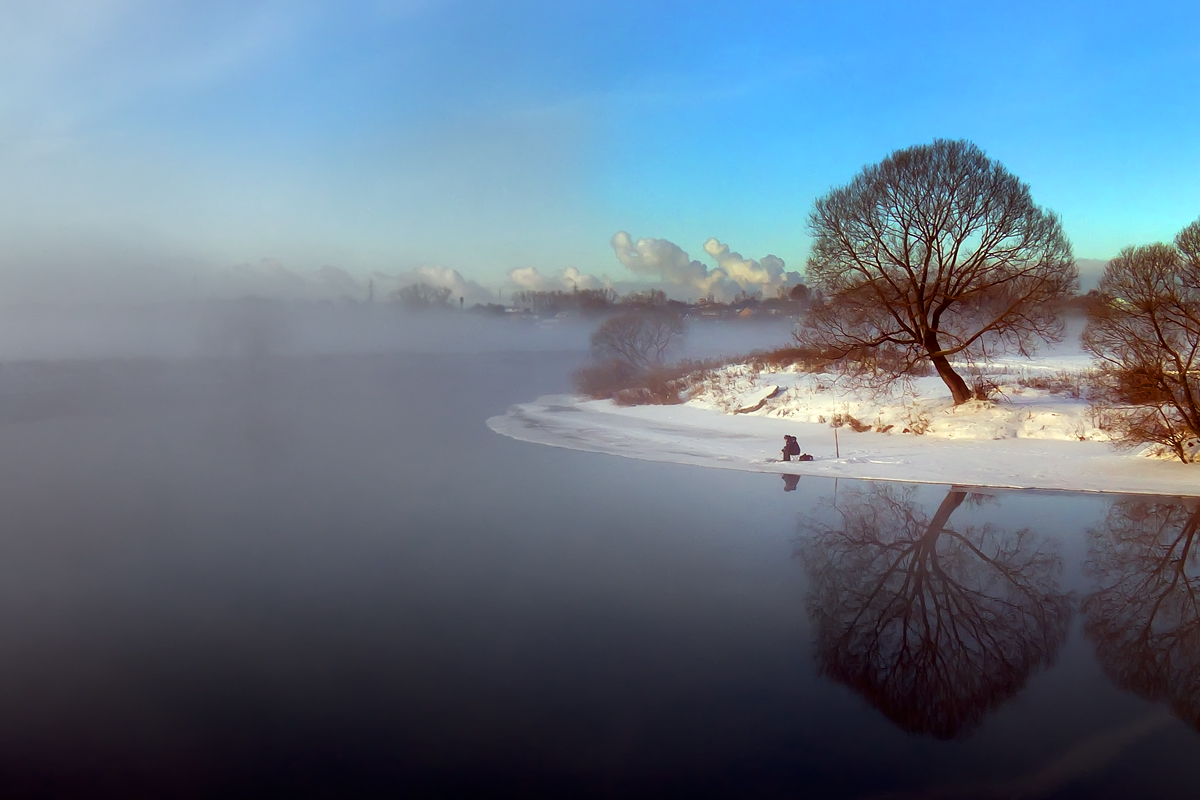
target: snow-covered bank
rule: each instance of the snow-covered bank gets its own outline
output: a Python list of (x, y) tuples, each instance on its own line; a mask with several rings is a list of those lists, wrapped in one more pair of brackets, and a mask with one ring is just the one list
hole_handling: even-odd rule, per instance
[[(832, 375), (746, 364), (731, 365), (710, 374), (692, 388), (691, 400), (683, 405), (626, 407), (564, 395), (540, 398), (487, 421), (493, 431), (525, 441), (642, 459), (750, 471), (1009, 488), (1189, 495), (1200, 496), (1200, 465), (1114, 450), (1085, 400), (1079, 397), (1079, 375), (1091, 365), (1074, 337), (1038, 358), (1003, 361), (990, 365), (988, 378), (999, 387), (998, 401), (954, 406), (943, 383), (936, 377), (915, 378), (907, 392), (886, 397), (856, 389)], [(813, 462), (779, 462), (784, 433), (796, 436), (801, 448), (815, 457)], [(846, 424), (837, 431), (840, 458), (831, 422), (837, 417)]]
[[(487, 425), (498, 433), (528, 442), (649, 460), (746, 471), (1004, 488), (1185, 495), (1200, 495), (1200, 466), (1119, 453), (1104, 442), (1041, 438), (955, 438), (838, 430), (840, 458), (835, 456), (834, 432), (830, 425), (754, 414), (727, 415), (698, 405), (620, 407), (609, 401), (589, 401), (561, 394), (512, 407), (506, 415), (489, 418)], [(795, 435), (802, 449), (816, 457), (812, 462), (779, 462), (784, 433)]]

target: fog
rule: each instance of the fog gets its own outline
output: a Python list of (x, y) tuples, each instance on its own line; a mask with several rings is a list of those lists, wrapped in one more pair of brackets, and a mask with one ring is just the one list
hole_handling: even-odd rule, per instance
[[(587, 351), (590, 335), (602, 320), (576, 317), (539, 321), (528, 315), (450, 311), (422, 313), (404, 311), (392, 304), (350, 304), (290, 302), (260, 298), (121, 306), (21, 307), (0, 311), (0, 360), (227, 357), (383, 353), (442, 353)], [(788, 318), (757, 321), (696, 321), (673, 355), (678, 358), (705, 358), (720, 355), (738, 355), (788, 344), (792, 322)]]

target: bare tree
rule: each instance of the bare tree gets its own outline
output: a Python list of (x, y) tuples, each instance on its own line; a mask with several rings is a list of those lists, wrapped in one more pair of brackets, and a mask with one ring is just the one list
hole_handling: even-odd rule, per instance
[(592, 354), (598, 361), (615, 360), (625, 363), (639, 371), (649, 371), (662, 366), (664, 358), (669, 349), (686, 334), (685, 320), (675, 314), (659, 311), (633, 311), (609, 318), (593, 333), (590, 340)]
[(951, 516), (969, 497), (965, 490), (949, 490), (931, 517), (925, 513), (912, 488), (873, 484), (866, 490), (846, 492), (832, 507), (837, 517), (833, 525), (824, 524), (817, 513), (801, 520), (798, 552), (812, 581), (807, 610), (816, 630), (816, 657), (821, 673), (857, 691), (903, 730), (949, 740), (969, 733), (985, 716), (1020, 691), (1032, 674), (1053, 662), (1068, 629), (1071, 613), (1068, 593), (1057, 586), (1062, 561), (1046, 539), (1027, 530), (1007, 531), (990, 526), (951, 525)]
[(1082, 346), (1099, 361), (1097, 390), (1092, 402), (1101, 408), (1117, 443), (1131, 446), (1146, 443), (1161, 444), (1185, 462), (1192, 459), (1189, 441), (1200, 435), (1200, 381), (1197, 373), (1200, 356), (1200, 219), (1177, 235), (1174, 246), (1159, 243), (1125, 250), (1107, 265), (1099, 286), (1099, 298), (1090, 310)]
[(448, 306), (448, 300), (453, 291), (448, 287), (437, 287), (422, 283), (416, 283), (400, 289), (392, 293), (392, 298), (408, 308), (413, 309), (443, 308)]
[(1178, 717), (1200, 731), (1200, 504), (1193, 498), (1156, 498), (1115, 502), (1101, 527), (1089, 531), (1087, 572), (1099, 585), (1082, 605), (1086, 633), (1095, 645), (1097, 657), (1106, 674), (1123, 688), (1153, 702), (1166, 702)]
[(954, 357), (977, 360), (1000, 348), (1028, 354), (1040, 340), (1059, 341), (1063, 329), (1055, 305), (1075, 289), (1079, 275), (1058, 217), (1033, 203), (1028, 186), (968, 141), (935, 140), (932, 144), (898, 150), (817, 201), (808, 221), (815, 242), (807, 266), (808, 281), (824, 295), (825, 302), (814, 307), (796, 336), (801, 345), (817, 348), (836, 360), (886, 346), (902, 352), (901, 368), (930, 361), (959, 405), (972, 397), (971, 390), (949, 361)]

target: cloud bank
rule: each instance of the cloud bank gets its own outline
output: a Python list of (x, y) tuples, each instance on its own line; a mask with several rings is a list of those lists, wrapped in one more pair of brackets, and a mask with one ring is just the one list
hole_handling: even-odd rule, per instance
[(508, 280), (520, 290), (536, 291), (573, 290), (592, 290), (610, 288), (612, 283), (607, 276), (600, 277), (583, 273), (577, 267), (569, 267), (555, 274), (543, 275), (536, 267), (524, 267), (510, 270), (507, 274)]
[(610, 245), (621, 264), (635, 274), (660, 280), (674, 287), (704, 296), (711, 295), (720, 300), (729, 300), (740, 292), (772, 294), (776, 289), (800, 282), (800, 273), (785, 271), (785, 262), (777, 256), (767, 255), (760, 261), (744, 257), (716, 239), (710, 237), (704, 244), (704, 250), (717, 264), (711, 270), (700, 261), (694, 260), (678, 245), (665, 239), (641, 238), (634, 241), (628, 232), (619, 231), (610, 239)]

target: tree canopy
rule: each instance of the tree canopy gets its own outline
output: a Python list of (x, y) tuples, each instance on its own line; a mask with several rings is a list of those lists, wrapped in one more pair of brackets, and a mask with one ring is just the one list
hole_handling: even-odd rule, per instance
[(1059, 340), (1063, 328), (1056, 305), (1076, 288), (1079, 274), (1058, 216), (1034, 204), (1027, 186), (971, 142), (942, 140), (895, 151), (880, 163), (866, 167), (848, 183), (817, 200), (808, 220), (814, 246), (806, 268), (809, 283), (824, 294), (825, 302), (813, 307), (796, 339), (838, 360), (883, 347), (903, 356), (892, 361), (900, 373), (923, 361), (931, 363), (950, 389), (956, 404), (970, 400), (970, 390), (949, 359), (981, 359), (1000, 348), (1028, 354), (1040, 340)]
[(652, 370), (662, 366), (666, 352), (686, 334), (686, 324), (682, 318), (670, 312), (645, 310), (628, 312), (609, 318), (593, 333), (590, 340), (592, 354), (598, 361), (615, 360), (622, 362), (639, 371)]

